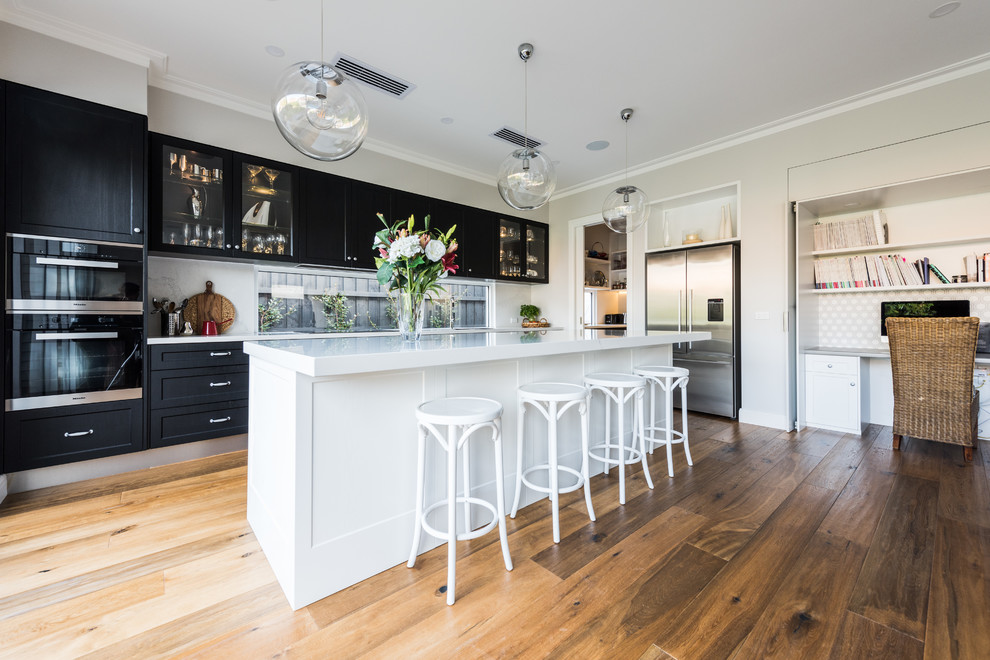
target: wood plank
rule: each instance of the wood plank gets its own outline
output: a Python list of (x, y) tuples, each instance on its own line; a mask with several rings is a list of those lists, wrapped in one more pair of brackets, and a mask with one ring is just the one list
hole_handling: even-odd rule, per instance
[(808, 476), (806, 483), (838, 491), (843, 489), (871, 448), (874, 437), (867, 433), (862, 436), (850, 434), (843, 435), (830, 453), (821, 461), (812, 474)]
[(933, 660), (945, 658), (990, 658), (990, 530), (970, 523), (947, 519), (939, 519), (936, 533), (933, 570), (925, 640), (925, 657)]
[(726, 657), (743, 640), (798, 557), (836, 497), (836, 492), (818, 487), (802, 485), (791, 495), (753, 536), (751, 540), (701, 592), (689, 608), (674, 619), (655, 641), (656, 645), (674, 657)]
[(923, 643), (916, 639), (852, 612), (847, 611), (840, 631), (828, 657), (833, 658), (860, 658), (864, 659), (879, 658), (888, 658), (900, 660), (921, 660), (923, 656)]
[(920, 640), (924, 640), (933, 556), (938, 488), (935, 482), (902, 474), (896, 477), (850, 601), (849, 610)]
[(818, 532), (814, 536), (779, 589), (774, 595), (737, 652), (739, 658), (826, 658), (837, 637), (845, 616), (847, 603), (855, 581), (866, 555), (866, 548), (850, 541)]
[(938, 516), (950, 519), (990, 528), (990, 489), (982, 462), (986, 459), (978, 452), (974, 452), (974, 462), (968, 463), (964, 460), (960, 446), (942, 445), (942, 458), (939, 476), (939, 499)]
[(639, 658), (639, 660), (677, 660), (655, 645), (651, 645)]
[(835, 446), (847, 435), (841, 432), (815, 428), (809, 433), (803, 432), (810, 430), (806, 428), (800, 433), (795, 436), (791, 444), (791, 450), (800, 453), (816, 456), (820, 458), (825, 456), (830, 453)]
[(88, 499), (96, 496), (117, 493), (136, 488), (170, 483), (176, 479), (208, 474), (222, 470), (245, 466), (247, 462), (246, 449), (235, 452), (197, 459), (74, 483), (50, 487), (9, 495), (0, 505), (0, 517), (69, 502)]
[(871, 543), (877, 526), (893, 485), (895, 477), (894, 473), (880, 472), (860, 466), (843, 489), (819, 528), (820, 531), (850, 540), (867, 548)]

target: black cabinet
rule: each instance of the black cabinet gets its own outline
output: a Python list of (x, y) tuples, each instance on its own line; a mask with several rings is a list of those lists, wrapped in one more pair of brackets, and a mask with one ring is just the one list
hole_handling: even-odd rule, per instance
[(458, 239), (460, 268), (456, 274), (467, 277), (484, 278), (495, 278), (496, 242), (497, 215), (492, 212), (470, 207), (464, 207), (462, 218), (455, 233)]
[(549, 226), (542, 223), (503, 216), (498, 216), (498, 230), (499, 252), (497, 277), (504, 280), (526, 282), (548, 282), (548, 240)]
[(10, 472), (32, 469), (132, 452), (143, 448), (142, 417), (143, 404), (140, 399), (125, 401), (8, 412), (4, 416), (5, 437), (4, 450), (4, 470)]
[(196, 143), (151, 133), (150, 140), (151, 178), (150, 183), (150, 248), (206, 256), (225, 256), (231, 253), (231, 186), (224, 183), (230, 177), (232, 158), (230, 152)]
[(191, 344), (158, 344), (150, 346), (149, 447), (154, 448), (238, 434), (247, 432), (249, 361), (240, 342), (212, 342)]
[(234, 154), (233, 163), (235, 177), (234, 237), (233, 246), (234, 252), (255, 259), (294, 261), (294, 247), (297, 229), (298, 167), (243, 154)]
[(348, 251), (346, 207), (348, 180), (326, 173), (302, 168), (300, 175), (300, 200), (299, 209), (300, 221), (299, 261), (304, 264), (339, 266), (352, 265)]
[(6, 86), (4, 121), (6, 140), (4, 156), (6, 231), (37, 235), (103, 240), (143, 244), (145, 224), (146, 138), (147, 118), (141, 115), (9, 82)]
[(392, 206), (393, 190), (385, 187), (358, 181), (350, 181), (348, 188), (346, 220), (347, 224), (347, 244), (348, 260), (346, 265), (359, 268), (376, 269), (374, 259), (377, 253), (373, 248), (375, 234), (386, 227), (376, 215), (380, 213), (390, 224), (400, 219), (393, 211)]

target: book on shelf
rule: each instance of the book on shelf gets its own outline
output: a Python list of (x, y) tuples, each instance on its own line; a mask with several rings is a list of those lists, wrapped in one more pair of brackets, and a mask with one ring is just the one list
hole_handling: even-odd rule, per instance
[[(816, 289), (830, 289), (905, 286), (923, 286), (932, 284), (930, 273), (934, 273), (937, 280), (946, 284), (951, 283), (926, 256), (911, 262), (899, 254), (823, 258), (815, 259), (813, 264)], [(986, 254), (978, 260), (985, 266), (990, 266), (990, 252)]]
[(886, 219), (883, 210), (876, 210), (870, 215), (852, 219), (824, 223), (820, 222), (813, 225), (814, 251), (885, 245), (888, 241)]

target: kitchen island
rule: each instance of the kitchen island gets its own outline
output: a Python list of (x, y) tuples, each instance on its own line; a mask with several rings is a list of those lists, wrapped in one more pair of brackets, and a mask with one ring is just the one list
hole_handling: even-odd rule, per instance
[[(653, 333), (648, 336), (607, 336), (595, 331), (431, 333), (415, 344), (403, 343), (396, 335), (310, 339), (294, 338), (244, 343), (250, 362), (248, 466), (248, 519), (293, 609), (297, 609), (407, 560), (415, 521), (416, 407), (423, 401), (445, 396), (481, 396), (501, 401), (506, 494), (514, 493), (517, 413), (516, 387), (534, 381), (582, 382), (584, 374), (599, 371), (630, 371), (638, 364), (671, 364), (672, 344), (709, 338), (708, 333)], [(471, 494), (491, 500), (495, 491), (490, 443), (472, 445)], [(576, 415), (566, 415), (559, 425), (560, 464), (580, 467), (580, 433)], [(434, 443), (427, 444), (426, 503), (445, 498), (445, 466)], [(602, 400), (597, 397), (591, 409), (592, 441), (604, 431)], [(545, 461), (545, 442), (527, 442), (524, 466)], [(527, 415), (527, 435), (545, 438), (545, 422), (537, 415)], [(421, 553), (443, 542), (432, 537), (422, 543)], [(535, 493), (525, 490), (524, 506), (538, 499)], [(592, 475), (601, 471), (602, 465), (592, 460)]]

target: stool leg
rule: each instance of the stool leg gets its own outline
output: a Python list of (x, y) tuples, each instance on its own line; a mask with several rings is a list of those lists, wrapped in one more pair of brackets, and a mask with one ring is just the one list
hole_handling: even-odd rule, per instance
[(649, 447), (650, 454), (653, 454), (655, 448), (655, 444), (653, 441), (655, 438), (655, 431), (657, 423), (656, 414), (656, 383), (652, 378), (648, 380), (650, 391), (650, 414), (649, 418), (650, 422), (650, 449)]
[(495, 460), (496, 504), (500, 542), (506, 570), (511, 571), (513, 567), (508, 547), (504, 508), (504, 481), (502, 464), (501, 425), (500, 418), (493, 421), (493, 437)]
[(683, 445), (688, 465), (693, 466), (689, 445), (688, 434), (688, 420), (686, 402), (686, 389), (687, 383), (686, 381), (681, 384), (681, 400), (682, 422), (682, 437)]
[(557, 450), (557, 402), (553, 401), (549, 403), (548, 418), (548, 461), (549, 465), (548, 476), (549, 498), (551, 502), (552, 514), (553, 537), (554, 543), (560, 543), (559, 518), (559, 504)]
[[(644, 428), (644, 412), (643, 397), (645, 392), (645, 388), (640, 388), (636, 395), (635, 413), (637, 414), (639, 422), (639, 437), (640, 443), (641, 461), (644, 472), (645, 479), (650, 489), (654, 488), (650, 472), (647, 464)], [(634, 423), (634, 428), (633, 447), (635, 444), (635, 420)]]
[(427, 431), (421, 424), (418, 428), (417, 473), (415, 521), (415, 527), (410, 555), (407, 564), (408, 568), (412, 568), (415, 564), (422, 532), (422, 525), (424, 490), (425, 454), (425, 440)]
[(518, 415), (517, 434), (516, 438), (517, 442), (517, 451), (516, 472), (514, 500), (511, 511), (510, 517), (514, 519), (517, 513), (521, 495), (522, 479), (522, 470), (524, 445), (523, 441), (524, 435), (524, 428), (525, 402), (520, 402), (519, 405)]
[(447, 455), (447, 474), (448, 554), (447, 589), (447, 597), (446, 601), (448, 605), (453, 605), (455, 600), (455, 574), (456, 552), (456, 457), (458, 449), (457, 432), (455, 425), (450, 425), (448, 429)]
[[(471, 503), (467, 500), (471, 495), (471, 491), (469, 441), (465, 440), (463, 447), (462, 459), (463, 469), (464, 495), (465, 498), (464, 505), (465, 532), (469, 532), (473, 530), (471, 510)], [(466, 432), (468, 427), (463, 427), (458, 429), (459, 433)]]
[(625, 458), (624, 421), (625, 401), (623, 388), (618, 388), (617, 407), (617, 432), (618, 430), (617, 442), (619, 454), (619, 461), (618, 465), (619, 475), (619, 482), (620, 504), (625, 505), (625, 467), (626, 463)]
[[(606, 445), (604, 449), (604, 455), (607, 460), (611, 455), (611, 450), (608, 446), (610, 443), (610, 433), (611, 429), (610, 414), (610, 398), (607, 393), (603, 393), (605, 410), (604, 441)], [(608, 462), (604, 462), (604, 472), (607, 476), (610, 466)]]
[(666, 416), (667, 420), (666, 427), (666, 445), (667, 460), (668, 476), (672, 478), (674, 476), (673, 469), (672, 446), (673, 438), (673, 398), (674, 394), (672, 386), (666, 389)]
[(589, 442), (589, 418), (588, 407), (587, 399), (579, 404), (579, 413), (581, 421), (582, 441), (582, 449), (583, 457), (581, 471), (584, 481), (583, 486), (586, 505), (591, 522), (596, 520), (593, 508), (590, 491)]

